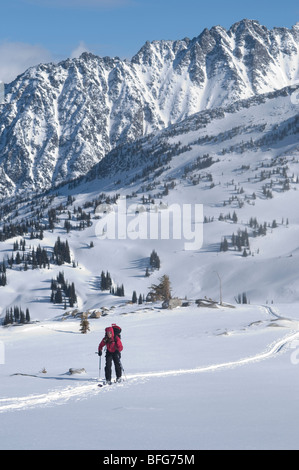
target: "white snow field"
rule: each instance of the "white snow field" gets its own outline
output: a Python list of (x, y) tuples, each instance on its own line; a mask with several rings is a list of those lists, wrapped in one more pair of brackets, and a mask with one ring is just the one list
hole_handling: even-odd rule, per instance
[[(147, 450), (178, 449), (191, 450), (216, 449), (298, 449), (298, 396), (299, 380), (297, 352), (299, 343), (298, 310), (295, 305), (264, 306), (240, 305), (235, 308), (220, 307), (216, 308), (181, 307), (171, 311), (162, 309), (156, 304), (151, 306), (120, 305), (105, 317), (90, 320), (90, 332), (83, 336), (79, 331), (79, 322), (74, 320), (44, 322), (0, 330), (0, 338), (5, 344), (5, 363), (0, 366), (1, 384), (0, 415), (1, 425), (0, 449), (88, 449)], [(97, 386), (99, 374), (99, 360), (95, 352), (104, 331), (114, 321), (123, 328), (122, 338), (124, 346), (122, 361), (125, 372), (124, 382), (101, 388)], [(85, 368), (85, 373), (70, 375), (69, 368)], [(103, 377), (104, 356), (102, 358), (101, 376)]]
[[(71, 187), (61, 187), (49, 194), (37, 194), (32, 200), (1, 202), (1, 230), (11, 222), (44, 223), (43, 240), (29, 235), (6, 237), (0, 246), (0, 263), (6, 262), (7, 284), (0, 287), (0, 318), (5, 319), (6, 310), (17, 306), (30, 310), (31, 323), (0, 327), (0, 449), (194, 450), (211, 449), (298, 449), (299, 397), (299, 292), (298, 271), (299, 261), (298, 238), (299, 228), (298, 205), (298, 103), (292, 101), (292, 88), (257, 99), (241, 102), (225, 109), (197, 115), (181, 123), (110, 156), (106, 168)], [(203, 245), (191, 250), (186, 249), (184, 238), (138, 237), (143, 215), (167, 215), (174, 204), (194, 206), (203, 204)], [(98, 388), (99, 359), (95, 352), (107, 326), (114, 322), (122, 326), (124, 383)], [(114, 239), (103, 237), (102, 221), (93, 204), (103, 192), (111, 199), (117, 192), (136, 208), (144, 203), (144, 213), (128, 215), (126, 237)], [(57, 237), (69, 244), (72, 262), (58, 265), (51, 261), (46, 268), (25, 270), (24, 262), (9, 267), (14, 242), (26, 239), (26, 255), (40, 244), (51, 258)], [(80, 334), (80, 318), (75, 318), (70, 307), (50, 302), (51, 282), (62, 270), (68, 283), (75, 283), (77, 298), (76, 310), (82, 313), (105, 308), (106, 315), (96, 319), (89, 318), (90, 330), (87, 334)], [(191, 305), (170, 310), (161, 308), (161, 303), (130, 304), (133, 291), (145, 296), (162, 275), (169, 275), (173, 296), (189, 300)], [(100, 289), (101, 271), (110, 271), (114, 286), (124, 284), (125, 297), (118, 297)], [(149, 277), (145, 276), (152, 250), (156, 250), (161, 262), (160, 270), (151, 271)], [(195, 300), (207, 298), (220, 302), (220, 278), (224, 306), (197, 307)], [(244, 243), (239, 251), (232, 241), (239, 231), (248, 231), (250, 248)], [(79, 229), (78, 207), (89, 213), (92, 226)], [(171, 158), (147, 171), (146, 167), (163, 157), (164, 149), (177, 151)], [(192, 212), (187, 228), (192, 232), (200, 224)], [(49, 226), (49, 209), (55, 210), (56, 218), (53, 230)], [(250, 304), (238, 304), (236, 298), (245, 293)], [(117, 215), (122, 198), (109, 207)], [(69, 368), (85, 369), (85, 373), (70, 375)], [(220, 245), (226, 238), (230, 248), (220, 252)], [(207, 152), (214, 161), (205, 168)], [(174, 220), (170, 218), (169, 230), (177, 229)], [(66, 227), (67, 220), (75, 226), (69, 232)], [(251, 223), (253, 218), (259, 222), (255, 228)]]

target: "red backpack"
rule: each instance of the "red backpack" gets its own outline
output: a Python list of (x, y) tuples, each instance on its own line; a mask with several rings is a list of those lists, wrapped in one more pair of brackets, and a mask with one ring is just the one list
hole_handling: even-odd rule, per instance
[(122, 329), (120, 327), (113, 323), (112, 326), (114, 333), (114, 338), (117, 335), (121, 340), (121, 333)]

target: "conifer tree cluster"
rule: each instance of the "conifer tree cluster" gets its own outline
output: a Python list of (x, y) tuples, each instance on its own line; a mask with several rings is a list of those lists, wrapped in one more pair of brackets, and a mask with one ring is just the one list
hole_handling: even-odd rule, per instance
[(224, 251), (222, 252), (228, 251), (229, 247), (228, 241), (226, 237), (225, 236), (222, 242), (221, 240), (220, 247), (220, 251)]
[(73, 307), (77, 301), (77, 297), (74, 283), (69, 284), (65, 279), (63, 272), (59, 272), (58, 276), (56, 278), (51, 280), (51, 296), (50, 301), (56, 304), (60, 304), (64, 302), (64, 306), (66, 309), (68, 301), (69, 307)]
[(111, 291), (112, 285), (112, 281), (110, 273), (107, 270), (106, 275), (104, 271), (102, 271), (101, 274), (101, 286), (100, 288), (102, 291), (107, 290)]
[[(11, 218), (7, 218), (5, 223), (0, 227), (0, 241), (4, 241), (10, 238), (28, 235), (30, 239), (43, 239), (43, 232), (46, 230), (54, 230), (56, 224), (60, 224), (63, 219), (67, 233), (71, 230), (82, 230), (92, 225), (92, 211), (86, 211), (83, 209), (92, 208), (95, 212), (98, 204), (114, 204), (119, 197), (119, 194), (112, 196), (101, 193), (98, 197), (90, 201), (85, 202), (83, 207), (78, 206), (74, 207), (75, 198), (69, 195), (65, 203), (60, 202), (56, 207), (49, 207), (53, 202), (55, 195), (44, 196), (34, 201), (22, 196), (22, 198), (17, 197), (8, 204), (2, 204), (0, 208), (0, 223), (7, 214), (11, 214), (14, 208), (14, 218), (19, 215), (18, 210), (20, 202), (23, 208), (25, 203), (32, 215), (17, 222)], [(73, 206), (73, 210), (71, 213), (70, 206)], [(60, 216), (66, 214), (61, 218)]]
[(233, 223), (237, 223), (238, 221), (238, 217), (235, 211), (234, 210), (233, 214), (229, 213), (226, 215), (225, 216), (221, 213), (218, 218), (219, 221), (225, 221), (229, 220), (235, 222)]
[(4, 286), (7, 285), (7, 278), (5, 273), (2, 273), (0, 276), (0, 286)]
[(46, 227), (37, 220), (33, 219), (31, 220), (26, 220), (26, 222), (14, 223), (16, 222), (8, 223), (4, 224), (0, 232), (0, 241), (4, 241), (10, 238), (13, 238), (17, 236), (23, 236), (29, 234), (31, 239), (38, 239), (43, 240), (43, 232)]
[(237, 295), (239, 296), (235, 297), (235, 299), (238, 304), (246, 304), (250, 303), (247, 297), (247, 296), (246, 292), (241, 293), (243, 294), (239, 294)]
[(0, 262), (0, 286), (5, 286), (7, 283), (6, 270), (6, 266), (4, 260), (1, 264)]
[(140, 293), (139, 297), (137, 297), (137, 293), (134, 289), (132, 296), (132, 303), (138, 303), (140, 305), (144, 302), (144, 298)]
[(23, 235), (28, 232), (28, 227), (24, 223), (22, 224), (4, 224), (1, 230), (0, 231), (0, 241), (4, 241), (7, 239), (17, 236)]
[[(25, 272), (30, 266), (32, 270), (33, 269), (44, 268), (49, 267), (50, 261), (47, 250), (39, 245), (36, 249), (34, 247), (25, 252), (25, 240), (18, 242), (14, 242), (13, 249), (16, 254), (12, 253), (11, 258), (10, 256), (7, 260), (8, 267), (12, 268), (14, 264), (18, 266), (23, 265)], [(22, 249), (20, 251), (16, 251), (16, 250)]]
[[(242, 251), (242, 248), (246, 249), (245, 250), (250, 248), (249, 241), (249, 236), (247, 230), (240, 230), (240, 228), (235, 236), (234, 232), (231, 237), (231, 243), (233, 248), (238, 249), (238, 251)], [(228, 240), (225, 236), (223, 240), (220, 244), (220, 251), (227, 251), (229, 248)]]
[(111, 294), (114, 295), (121, 297), (124, 297), (125, 295), (124, 286), (123, 283), (120, 287), (118, 284), (116, 288), (112, 286), (110, 290)]
[(61, 265), (66, 262), (67, 263), (71, 263), (70, 251), (68, 242), (66, 239), (66, 242), (62, 242), (58, 236), (56, 243), (55, 241), (54, 250), (54, 254), (55, 260), (58, 265)]
[(232, 245), (233, 247), (237, 247), (238, 251), (242, 251), (242, 247), (249, 248), (249, 238), (247, 230), (246, 229), (244, 230), (238, 230), (237, 234), (236, 236), (233, 232), (232, 239)]
[(26, 247), (26, 240), (24, 239), (19, 240), (21, 241), (16, 240), (13, 244), (13, 251), (19, 251), (19, 250), (24, 252)]
[[(258, 223), (258, 222), (256, 218), (250, 218), (249, 225), (249, 226), (254, 229), (254, 233), (253, 231), (254, 236), (262, 236), (267, 234), (267, 222), (262, 223), (264, 224)], [(274, 229), (275, 227), (276, 221), (273, 221), (272, 226)]]
[(16, 306), (6, 309), (6, 312), (3, 323), (3, 327), (9, 324), (22, 324), (29, 323), (30, 321), (30, 315), (29, 310), (27, 307), (25, 313), (19, 306)]
[[(151, 271), (154, 271), (155, 269), (159, 270), (161, 265), (159, 256), (155, 250), (152, 250), (149, 261), (149, 263)], [(149, 277), (150, 276), (150, 272), (149, 267), (146, 267), (145, 276), (145, 277)]]
[(160, 259), (156, 251), (154, 250), (153, 250), (150, 256), (150, 266), (153, 270), (156, 269), (160, 270)]
[[(0, 274), (6, 272), (6, 267), (13, 268), (14, 265), (18, 266), (18, 270), (22, 269), (26, 272), (29, 268), (33, 269), (50, 268), (50, 263), (54, 263), (60, 265), (64, 263), (71, 263), (70, 251), (68, 241), (62, 242), (58, 236), (53, 249), (53, 253), (49, 253), (46, 248), (39, 245), (36, 248), (26, 247), (26, 240), (15, 241), (13, 244), (13, 252), (10, 257), (8, 257), (0, 263)], [(1, 283), (5, 281), (5, 276), (0, 277), (0, 285), (6, 285)]]
[[(244, 231), (239, 229), (236, 236), (233, 232), (231, 239), (231, 244), (233, 248), (238, 249), (238, 251), (243, 251), (243, 256), (247, 256), (247, 252), (246, 250), (250, 249), (249, 240), (249, 235), (246, 228)], [(271, 224), (266, 222), (262, 223), (259, 223), (256, 217), (251, 217), (248, 223), (249, 226), (252, 230), (251, 236), (255, 237), (260, 236), (266, 236), (268, 228), (274, 229), (278, 227), (278, 222), (274, 219)], [(226, 251), (229, 249), (229, 245), (228, 241), (226, 237), (224, 237), (220, 244), (220, 251)], [(218, 220), (222, 221), (229, 219), (237, 223), (237, 219), (234, 212), (232, 219), (230, 215), (224, 217), (221, 213)], [(286, 226), (289, 226), (289, 221), (290, 220), (286, 219)], [(284, 220), (283, 218), (281, 224), (284, 225)]]
[(112, 295), (121, 296), (119, 297), (125, 296), (124, 288), (124, 284), (120, 285), (114, 286), (112, 280), (110, 273), (107, 270), (106, 275), (104, 271), (102, 271), (101, 274), (101, 284), (100, 289), (103, 291), (108, 290)]

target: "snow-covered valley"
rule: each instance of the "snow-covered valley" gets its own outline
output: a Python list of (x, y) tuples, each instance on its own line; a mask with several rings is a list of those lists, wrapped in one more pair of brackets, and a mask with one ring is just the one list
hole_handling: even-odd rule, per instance
[[(48, 165), (29, 180), (17, 161), (9, 158), (4, 165), (19, 169), (23, 180), (17, 179), (15, 188), (2, 171), (3, 187), (12, 189), (11, 196), (0, 200), (0, 389), (1, 449), (173, 449), (298, 449), (298, 379), (299, 315), (298, 244), (299, 226), (298, 203), (299, 174), (298, 145), (298, 87), (295, 51), (287, 55), (292, 76), (285, 80), (268, 71), (277, 85), (246, 93), (217, 101), (217, 89), (213, 86), (215, 103), (199, 112), (191, 111), (171, 121), (168, 107), (164, 109), (167, 123), (118, 142), (113, 149), (108, 144), (101, 160), (91, 152), (90, 157), (72, 141), (81, 156), (80, 171), (68, 173), (68, 163), (63, 158), (66, 174), (58, 167)], [(99, 372), (99, 358), (95, 352), (107, 326), (116, 323), (122, 327), (124, 382), (98, 388), (99, 373), (104, 378), (104, 355)], [(169, 276), (172, 297), (178, 306), (172, 309), (162, 308), (162, 300), (150, 301), (148, 294), (163, 276)], [(156, 60), (159, 45), (169, 52), (170, 43), (154, 43), (145, 46), (129, 67), (140, 67), (139, 81), (148, 52)], [(183, 47), (180, 57), (182, 61), (193, 44), (171, 43), (172, 48)], [(85, 334), (79, 332), (84, 315), (91, 329)], [(44, 193), (43, 177), (54, 184)], [(51, 148), (58, 159), (54, 133)], [(41, 65), (39, 80), (45, 79), (46, 73)], [(102, 132), (92, 130), (93, 139), (97, 140)], [(84, 369), (83, 373), (71, 374), (70, 369)], [(257, 24), (244, 25), (256, 33)], [(297, 25), (292, 31), (294, 38), (299, 30)], [(95, 57), (84, 57), (75, 64)], [(246, 74), (239, 60), (243, 79)], [(65, 146), (60, 139), (59, 152)], [(76, 174), (82, 175), (64, 184)], [(37, 161), (25, 171), (38, 166)]]
[[(2, 330), (0, 338), (5, 342), (6, 362), (1, 367), (1, 449), (92, 449), (131, 450), (170, 449), (174, 450), (225, 449), (297, 449), (298, 419), (298, 310), (294, 306), (280, 305), (273, 309), (263, 306), (239, 306), (234, 309), (202, 309), (192, 306), (171, 311), (162, 310), (158, 307), (135, 308), (126, 304), (104, 318), (91, 321), (91, 332), (86, 335), (79, 334), (78, 321), (53, 321)], [(110, 325), (113, 320), (122, 325), (124, 349), (122, 360), (126, 376), (123, 383), (101, 388), (97, 387), (99, 361), (94, 352), (106, 326)], [(86, 373), (75, 375), (68, 374), (69, 367), (85, 368)]]

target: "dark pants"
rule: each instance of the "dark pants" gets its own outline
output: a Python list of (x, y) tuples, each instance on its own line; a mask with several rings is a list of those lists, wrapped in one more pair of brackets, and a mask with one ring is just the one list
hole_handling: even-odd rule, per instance
[(121, 377), (122, 373), (122, 371), (120, 359), (121, 355), (119, 351), (112, 353), (108, 351), (106, 351), (106, 360), (105, 373), (105, 377), (107, 381), (111, 381), (112, 365), (112, 361), (114, 362), (116, 377), (117, 379)]

